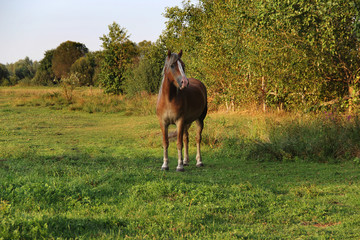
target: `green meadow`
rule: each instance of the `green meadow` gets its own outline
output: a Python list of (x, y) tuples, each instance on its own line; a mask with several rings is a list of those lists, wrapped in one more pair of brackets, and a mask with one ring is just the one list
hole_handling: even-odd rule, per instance
[(156, 96), (144, 95), (131, 98), (103, 95), (99, 89), (76, 89), (71, 97), (65, 96), (60, 88), (0, 88), (0, 239), (271, 239), (360, 239), (360, 120), (355, 116), (345, 116), (334, 113), (308, 114), (272, 113), (262, 114), (250, 110), (236, 113), (210, 112), (205, 121), (202, 149), (204, 168), (195, 168), (195, 153), (194, 128), (190, 129), (190, 165), (181, 173), (175, 171), (177, 163), (176, 143), (172, 141), (169, 148), (170, 171), (161, 171), (162, 152), (160, 129), (154, 112)]

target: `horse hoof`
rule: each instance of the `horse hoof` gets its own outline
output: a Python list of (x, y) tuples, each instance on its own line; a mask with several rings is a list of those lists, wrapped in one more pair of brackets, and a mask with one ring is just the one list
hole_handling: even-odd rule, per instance
[(176, 171), (179, 172), (184, 172), (186, 170), (183, 168), (176, 168)]
[(183, 166), (189, 166), (189, 164), (188, 163), (184, 163)]
[(200, 163), (196, 164), (196, 167), (204, 167), (204, 164), (203, 163)]
[(161, 170), (164, 171), (168, 171), (169, 169), (169, 167), (162, 167)]

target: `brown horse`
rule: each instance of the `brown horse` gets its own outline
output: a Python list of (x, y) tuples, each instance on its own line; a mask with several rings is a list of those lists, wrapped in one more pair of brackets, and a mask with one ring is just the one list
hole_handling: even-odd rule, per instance
[[(177, 54), (168, 51), (163, 71), (163, 78), (160, 89), (158, 98), (156, 111), (161, 127), (163, 137), (164, 161), (162, 166), (162, 170), (169, 170), (168, 161), (168, 148), (169, 144), (168, 133), (168, 128), (170, 124), (175, 124), (177, 128), (178, 165), (176, 169), (178, 171), (184, 171), (184, 166), (187, 166), (189, 162), (188, 147), (188, 130), (192, 122), (196, 120), (197, 126), (197, 133), (196, 137), (197, 149), (196, 159), (197, 161), (196, 166), (199, 167), (203, 166), (200, 150), (201, 135), (204, 124), (204, 119), (207, 113), (207, 95), (206, 88), (203, 83), (196, 79), (192, 78), (187, 78), (185, 74), (185, 66), (181, 59), (182, 54), (182, 50)], [(184, 142), (184, 161), (182, 157), (183, 140)]]

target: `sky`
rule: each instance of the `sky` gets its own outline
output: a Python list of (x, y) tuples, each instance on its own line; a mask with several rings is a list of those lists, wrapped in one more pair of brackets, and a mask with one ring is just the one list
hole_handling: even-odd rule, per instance
[(44, 56), (45, 51), (54, 49), (62, 43), (68, 40), (78, 42), (85, 44), (90, 51), (102, 50), (100, 37), (109, 33), (108, 26), (115, 22), (127, 30), (131, 40), (137, 43), (146, 40), (155, 42), (165, 28), (166, 19), (163, 15), (166, 7), (182, 6), (182, 0), (0, 0), (0, 63), (4, 64), (13, 63), (28, 56), (32, 61), (40, 61)]

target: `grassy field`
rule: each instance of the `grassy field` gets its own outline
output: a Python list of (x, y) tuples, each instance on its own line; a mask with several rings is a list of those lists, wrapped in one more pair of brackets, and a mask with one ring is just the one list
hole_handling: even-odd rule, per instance
[(300, 239), (360, 239), (360, 124), (356, 117), (342, 116), (327, 113), (322, 116), (275, 114), (263, 115), (249, 112), (232, 114), (210, 113), (205, 122), (203, 149), (204, 168), (195, 168), (194, 131), (191, 131), (190, 164), (183, 173), (176, 172), (176, 143), (170, 142), (170, 172), (160, 171), (162, 160), (160, 129), (152, 107), (156, 98), (150, 96), (131, 100), (120, 97), (103, 96), (98, 90), (80, 90), (74, 93), (74, 99), (65, 99), (59, 89), (36, 89), (0, 88), (0, 239), (117, 239)]

